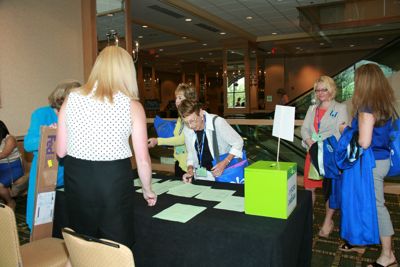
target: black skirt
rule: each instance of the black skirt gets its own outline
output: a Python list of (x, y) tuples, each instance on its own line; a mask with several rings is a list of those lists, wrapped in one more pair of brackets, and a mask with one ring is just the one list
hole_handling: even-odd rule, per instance
[(66, 197), (69, 226), (78, 233), (84, 234), (98, 238), (103, 238), (115, 241), (123, 244), (131, 248), (134, 243), (134, 194), (132, 170), (131, 163), (129, 158), (121, 160), (109, 161), (91, 161), (78, 159), (70, 156), (67, 156), (64, 162), (64, 171), (65, 193)]

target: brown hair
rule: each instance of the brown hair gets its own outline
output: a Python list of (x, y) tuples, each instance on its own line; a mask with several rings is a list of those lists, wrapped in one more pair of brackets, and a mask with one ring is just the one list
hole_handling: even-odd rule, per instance
[(184, 83), (180, 83), (177, 87), (175, 91), (175, 94), (182, 92), (186, 100), (187, 99), (192, 101), (196, 101), (196, 91), (194, 87), (188, 84)]
[(71, 90), (71, 89), (80, 87), (81, 85), (78, 81), (74, 80), (66, 80), (59, 83), (58, 83), (56, 87), (53, 91), (48, 97), (48, 100), (51, 107), (56, 109), (59, 110), (65, 99)]
[(359, 112), (367, 111), (372, 113), (376, 120), (375, 125), (383, 125), (387, 120), (393, 116), (394, 112), (394, 106), (395, 96), (392, 88), (378, 65), (369, 63), (361, 66), (355, 71), (355, 81), (354, 94), (352, 99), (353, 109), (353, 115)]
[(195, 112), (198, 116), (200, 114), (201, 106), (198, 102), (185, 99), (185, 100), (182, 101), (178, 107), (178, 111), (180, 115), (181, 118), (184, 118), (190, 115)]

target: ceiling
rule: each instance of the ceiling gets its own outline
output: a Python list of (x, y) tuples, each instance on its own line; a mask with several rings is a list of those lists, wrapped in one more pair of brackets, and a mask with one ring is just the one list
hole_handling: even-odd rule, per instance
[[(342, 51), (373, 50), (400, 36), (400, 0), (363, 0), (359, 1), (299, 0), (131, 0), (132, 35), (134, 40), (139, 41), (142, 55), (150, 54), (147, 64), (155, 63), (157, 69), (166, 71), (179, 72), (182, 64), (193, 62), (203, 62), (208, 66), (222, 66), (222, 50), (225, 44), (239, 44), (245, 42), (253, 43), (256, 51), (266, 57), (294, 56), (307, 54), (334, 53)], [(112, 29), (117, 31), (120, 37), (124, 37), (124, 15), (122, 11), (124, 4), (122, 0), (97, 0), (97, 31), (99, 40), (105, 40), (107, 32)]]

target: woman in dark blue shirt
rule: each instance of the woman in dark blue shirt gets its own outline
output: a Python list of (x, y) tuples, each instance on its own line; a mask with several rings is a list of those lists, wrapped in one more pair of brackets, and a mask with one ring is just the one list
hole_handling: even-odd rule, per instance
[(374, 184), (380, 239), (382, 246), (381, 254), (374, 264), (367, 266), (391, 266), (396, 264), (396, 259), (392, 247), (392, 236), (394, 232), (389, 213), (385, 205), (383, 186), (384, 178), (388, 173), (390, 165), (389, 133), (391, 129), (392, 119), (395, 111), (394, 104), (395, 99), (393, 90), (378, 65), (374, 64), (366, 64), (357, 69), (355, 75), (355, 86), (353, 100), (353, 110), (358, 117), (359, 127), (359, 136), (358, 141), (359, 145), (365, 149), (371, 146), (375, 160), (376, 167), (373, 170)]

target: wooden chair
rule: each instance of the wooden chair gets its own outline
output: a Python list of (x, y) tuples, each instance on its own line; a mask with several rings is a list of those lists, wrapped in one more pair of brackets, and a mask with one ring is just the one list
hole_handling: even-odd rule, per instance
[(70, 260), (73, 267), (90, 267), (94, 266), (99, 267), (135, 267), (134, 260), (131, 250), (127, 247), (119, 243), (104, 239), (99, 239), (76, 233), (71, 229), (67, 228), (63, 228), (62, 233), (70, 256)]
[(0, 266), (13, 266), (17, 267), (21, 266), (28, 267), (64, 267), (68, 260), (68, 254), (63, 239), (47, 238), (31, 242), (21, 246), (19, 245), (19, 241), (14, 212), (7, 206), (0, 203), (0, 242), (1, 246), (0, 253)]

